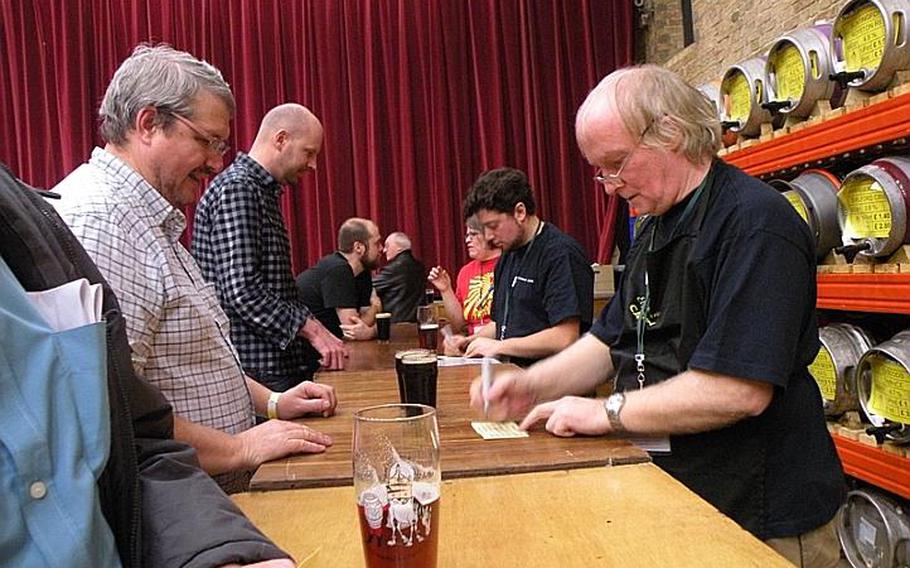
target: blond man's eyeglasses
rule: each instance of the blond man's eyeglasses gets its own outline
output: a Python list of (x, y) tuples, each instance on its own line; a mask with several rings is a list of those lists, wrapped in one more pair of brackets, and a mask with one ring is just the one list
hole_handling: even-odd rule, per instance
[(593, 177), (594, 181), (607, 187), (614, 188), (618, 188), (624, 186), (625, 182), (622, 178), (622, 174), (626, 166), (635, 152), (641, 145), (644, 138), (654, 123), (653, 119), (646, 127), (639, 136), (635, 145), (631, 151), (626, 155), (615, 172), (611, 173), (604, 173), (603, 168), (599, 168), (598, 172)]

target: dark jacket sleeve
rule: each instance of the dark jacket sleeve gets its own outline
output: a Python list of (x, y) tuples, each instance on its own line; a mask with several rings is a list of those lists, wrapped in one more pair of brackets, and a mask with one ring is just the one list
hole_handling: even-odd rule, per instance
[(143, 527), (145, 548), (143, 556), (147, 566), (211, 567), (234, 563), (245, 564), (288, 556), (260, 533), (208, 475), (199, 469), (195, 452), (189, 447), (171, 440), (138, 439), (137, 444), (140, 449), (139, 464), (140, 487), (142, 495)]

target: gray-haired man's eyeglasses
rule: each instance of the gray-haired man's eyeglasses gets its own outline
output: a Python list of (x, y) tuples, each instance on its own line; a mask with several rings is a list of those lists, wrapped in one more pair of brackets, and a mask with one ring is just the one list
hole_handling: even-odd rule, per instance
[(209, 135), (189, 119), (178, 114), (174, 113), (170, 113), (174, 118), (189, 128), (199, 137), (199, 141), (204, 143), (207, 148), (222, 157), (227, 152), (229, 145), (227, 141), (216, 136)]

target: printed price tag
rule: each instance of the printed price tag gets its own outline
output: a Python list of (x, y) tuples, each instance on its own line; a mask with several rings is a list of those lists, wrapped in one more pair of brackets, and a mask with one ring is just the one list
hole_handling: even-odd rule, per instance
[(521, 430), (516, 422), (489, 422), (475, 421), (471, 423), (473, 429), (485, 440), (498, 439), (524, 438), (529, 437), (528, 432)]
[(892, 211), (884, 190), (878, 182), (871, 178), (863, 176), (855, 176), (846, 181), (838, 192), (839, 205), (845, 216), (845, 220), (842, 233), (845, 237), (854, 239), (869, 238), (887, 238), (892, 228)]
[(723, 81), (721, 90), (723, 94), (728, 96), (729, 100), (728, 114), (730, 119), (736, 121), (744, 122), (748, 119), (751, 108), (751, 91), (746, 77), (742, 73), (736, 72)]
[(804, 221), (808, 224), (808, 211), (801, 197), (796, 191), (791, 190), (783, 193), (784, 196), (797, 212)]
[(776, 79), (775, 100), (780, 101), (788, 100), (796, 102), (802, 97), (805, 86), (806, 71), (802, 56), (797, 48), (789, 42), (786, 46), (775, 52), (772, 63)]
[(834, 33), (843, 38), (843, 54), (847, 71), (856, 71), (861, 69), (872, 70), (878, 69), (883, 56), (886, 37), (886, 32), (884, 19), (880, 11), (872, 3), (868, 3), (839, 20), (839, 29)]
[(836, 395), (836, 386), (837, 378), (835, 365), (828, 349), (822, 346), (819, 351), (814, 361), (810, 364), (809, 369), (810, 373), (818, 384), (823, 398), (830, 401), (835, 399)]
[(879, 356), (869, 356), (872, 378), (871, 382), (870, 407), (873, 412), (891, 421), (910, 425), (910, 375), (902, 365), (890, 359)]

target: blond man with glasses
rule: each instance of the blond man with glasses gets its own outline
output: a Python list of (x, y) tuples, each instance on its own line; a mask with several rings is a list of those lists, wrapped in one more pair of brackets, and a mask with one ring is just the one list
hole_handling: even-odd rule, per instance
[[(825, 424), (819, 391), (807, 369), (819, 348), (815, 314), (815, 261), (813, 240), (805, 223), (774, 189), (716, 158), (721, 130), (712, 104), (678, 76), (654, 65), (615, 71), (594, 88), (576, 115), (576, 137), (582, 153), (595, 168), (598, 187), (623, 199), (647, 216), (631, 249), (617, 294), (587, 335), (562, 352), (521, 372), (499, 374), (485, 397), (478, 377), (471, 387), (471, 404), (480, 409), (487, 405), (492, 421), (523, 415), (523, 429), (542, 422), (552, 435), (645, 435), (655, 437), (663, 448), (652, 454), (653, 462), (799, 566), (836, 567), (839, 549), (832, 521), (845, 494), (841, 466)], [(608, 380), (616, 393), (603, 400), (582, 396)]]

